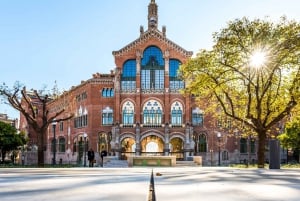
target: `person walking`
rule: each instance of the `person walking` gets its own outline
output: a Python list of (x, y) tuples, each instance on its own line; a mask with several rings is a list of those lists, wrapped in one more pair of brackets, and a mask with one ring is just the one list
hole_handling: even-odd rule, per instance
[(88, 155), (89, 167), (93, 167), (94, 165), (94, 159), (95, 157), (94, 152), (92, 148), (90, 148), (89, 152), (88, 150)]

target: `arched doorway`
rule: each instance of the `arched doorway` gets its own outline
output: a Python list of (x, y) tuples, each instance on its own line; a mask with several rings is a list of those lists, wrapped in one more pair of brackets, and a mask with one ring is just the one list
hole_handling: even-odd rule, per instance
[(170, 140), (170, 154), (174, 156), (174, 155), (176, 156), (176, 160), (183, 160), (184, 158), (184, 143), (182, 139), (178, 137), (175, 137)]
[(134, 139), (131, 137), (125, 137), (125, 138), (121, 140), (121, 160), (125, 160), (131, 155), (135, 155), (135, 150), (136, 146), (135, 139)]
[(164, 144), (163, 140), (159, 137), (155, 135), (150, 135), (142, 139), (141, 144), (141, 155), (161, 155), (165, 154), (163, 152)]
[(109, 154), (111, 150), (111, 144), (110, 146), (111, 138), (112, 136), (110, 132), (107, 133), (103, 132), (99, 132), (101, 133), (98, 133), (98, 152), (100, 153), (105, 150)]

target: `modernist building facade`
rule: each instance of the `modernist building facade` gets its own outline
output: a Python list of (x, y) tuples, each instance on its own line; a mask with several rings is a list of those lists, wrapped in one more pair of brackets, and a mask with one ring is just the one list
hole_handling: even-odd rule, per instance
[[(110, 74), (95, 73), (91, 78), (63, 93), (48, 104), (51, 114), (64, 107), (65, 111), (60, 117), (65, 117), (72, 113), (75, 117), (67, 121), (60, 122), (54, 127), (50, 126), (46, 139), (45, 156), (45, 163), (51, 163), (54, 150), (56, 154), (56, 160), (65, 163), (81, 163), (85, 159), (84, 154), (89, 148), (93, 148), (96, 153), (96, 159), (99, 160), (99, 153), (105, 150), (111, 155), (124, 159), (129, 155), (176, 155), (177, 160), (189, 160), (190, 156), (197, 155), (202, 155), (204, 165), (212, 165), (234, 163), (238, 163), (242, 160), (256, 160), (255, 140), (241, 138), (239, 134), (232, 131), (230, 127), (230, 121), (221, 121), (205, 113), (205, 108), (198, 105), (193, 96), (185, 96), (179, 91), (185, 87), (184, 81), (180, 79), (177, 72), (180, 65), (184, 63), (192, 56), (193, 52), (186, 50), (167, 38), (165, 25), (160, 31), (158, 24), (158, 7), (155, 1), (151, 0), (148, 6), (148, 25), (146, 30), (141, 26), (138, 38), (119, 50), (113, 51), (116, 67)], [(20, 128), (27, 128), (24, 118)], [(55, 139), (53, 128), (55, 128)], [(34, 140), (30, 141), (34, 144)]]

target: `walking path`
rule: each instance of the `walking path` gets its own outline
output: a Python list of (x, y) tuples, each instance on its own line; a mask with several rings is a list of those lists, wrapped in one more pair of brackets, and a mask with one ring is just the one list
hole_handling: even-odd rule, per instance
[(300, 169), (282, 169), (278, 170), (260, 169), (239, 169), (218, 167), (214, 168), (209, 167), (184, 167), (178, 168), (173, 168), (42, 168), (44, 169), (16, 168), (0, 168), (0, 197), (1, 201), (10, 201), (14, 200), (31, 201), (69, 201), (91, 200), (112, 201), (143, 201), (147, 200), (149, 189), (149, 183), (152, 169), (154, 174), (155, 193), (157, 201), (197, 201), (202, 200), (215, 201), (213, 200), (232, 201), (296, 201), (300, 200)]

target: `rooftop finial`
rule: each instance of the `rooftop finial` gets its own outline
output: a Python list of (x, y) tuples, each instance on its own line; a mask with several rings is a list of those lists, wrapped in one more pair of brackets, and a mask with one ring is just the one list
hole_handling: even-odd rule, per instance
[(158, 19), (158, 7), (156, 3), (155, 4), (155, 0), (151, 0), (150, 4), (148, 6), (148, 29), (157, 29)]

